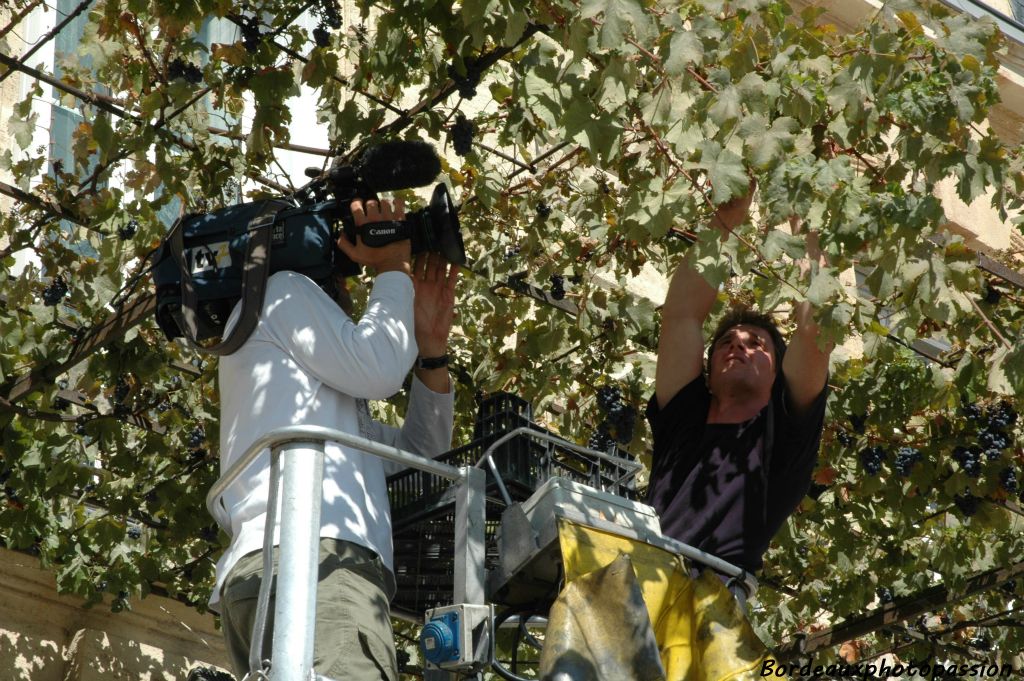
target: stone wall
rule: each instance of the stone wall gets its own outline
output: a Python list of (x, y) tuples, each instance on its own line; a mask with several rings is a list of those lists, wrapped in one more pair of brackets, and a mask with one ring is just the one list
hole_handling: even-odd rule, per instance
[(212, 614), (203, 615), (173, 599), (152, 595), (144, 599), (131, 601), (131, 610), (114, 614), (105, 603), (85, 609), (80, 599), (57, 594), (52, 574), (40, 566), (37, 559), (22, 553), (0, 549), (0, 662), (0, 680), (9, 681), (184, 681), (190, 669), (196, 666), (228, 667), (220, 631), (215, 628)]

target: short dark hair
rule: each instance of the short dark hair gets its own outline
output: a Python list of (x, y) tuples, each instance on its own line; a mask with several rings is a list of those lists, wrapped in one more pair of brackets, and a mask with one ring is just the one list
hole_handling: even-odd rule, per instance
[(781, 371), (782, 363), (786, 348), (786, 343), (778, 328), (770, 316), (745, 306), (740, 306), (730, 309), (717, 325), (707, 350), (707, 363), (709, 367), (713, 350), (718, 341), (733, 327), (744, 324), (758, 327), (768, 332), (773, 342), (776, 373)]

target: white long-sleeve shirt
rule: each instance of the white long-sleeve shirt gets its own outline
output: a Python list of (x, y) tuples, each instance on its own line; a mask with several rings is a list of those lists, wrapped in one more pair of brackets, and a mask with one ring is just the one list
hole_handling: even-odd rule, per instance
[[(414, 376), (407, 413), (401, 430), (371, 420), (365, 400), (387, 398), (399, 390), (418, 353), (413, 332), (413, 285), (408, 275), (389, 271), (377, 276), (364, 314), (356, 324), (311, 279), (286, 270), (268, 277), (264, 306), (254, 332), (238, 351), (220, 359), (219, 378), (221, 409), (220, 454), (222, 473), (259, 437), (276, 428), (293, 425), (316, 425), (353, 433), (432, 458), (450, 449), (454, 406), (453, 393), (435, 394)], [(320, 537), (352, 541), (378, 553), (389, 570), (393, 571), (393, 548), (385, 475), (398, 469), (395, 464), (335, 443), (326, 443)], [(225, 577), (239, 558), (262, 547), (269, 488), (269, 448), (223, 493), (223, 505), (230, 520), (231, 543), (216, 565), (217, 580), (209, 605), (216, 611)], [(226, 327), (233, 328), (241, 310), (237, 305)]]

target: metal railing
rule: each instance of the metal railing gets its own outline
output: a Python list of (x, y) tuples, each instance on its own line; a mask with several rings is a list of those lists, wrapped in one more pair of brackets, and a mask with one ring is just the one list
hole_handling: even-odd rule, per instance
[[(454, 598), (455, 603), (484, 604), (485, 472), (473, 467), (455, 467), (345, 432), (317, 426), (291, 426), (273, 430), (257, 439), (213, 486), (207, 496), (207, 509), (230, 536), (231, 526), (222, 498), (225, 491), (269, 448), (271, 461), (270, 487), (263, 547), (264, 571), (253, 634), (247, 679), (269, 679), (273, 681), (309, 681), (314, 678), (312, 667), (320, 519), (322, 479), (325, 442), (336, 442), (384, 459), (438, 475), (456, 483)], [(271, 584), (274, 531), (279, 497), (281, 514), (280, 553), (288, 559), (279, 561), (275, 607), (275, 622), (269, 671), (260, 658)]]

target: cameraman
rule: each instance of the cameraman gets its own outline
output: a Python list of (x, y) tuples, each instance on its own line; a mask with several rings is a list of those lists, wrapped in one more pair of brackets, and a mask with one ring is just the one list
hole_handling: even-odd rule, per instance
[[(446, 366), (447, 342), (452, 323), (457, 267), (448, 268), (438, 255), (421, 254), (413, 265), (409, 239), (372, 249), (358, 238), (355, 246), (342, 235), (337, 245), (353, 262), (374, 269), (376, 276), (364, 314), (356, 324), (342, 308), (348, 299), (343, 279), (335, 301), (306, 276), (284, 270), (268, 278), (264, 305), (255, 331), (238, 351), (220, 359), (219, 380), (222, 414), (220, 440), (222, 470), (226, 470), (259, 436), (284, 425), (317, 425), (341, 430), (431, 457), (450, 449), (453, 420), (453, 393)], [(320, 674), (336, 679), (397, 681), (398, 673), (388, 607), (395, 590), (391, 527), (385, 475), (399, 468), (374, 456), (330, 442), (325, 447), (313, 668)], [(249, 671), (248, 659), (262, 569), (262, 549), (269, 485), (269, 454), (268, 450), (224, 493), (223, 501), (231, 520), (232, 542), (219, 561), (211, 608), (220, 612), (229, 656), (239, 677)], [(406, 417), (400, 430), (372, 420), (366, 400), (384, 399), (396, 393), (416, 361)], [(350, 206), (357, 229), (369, 223), (404, 219), (402, 201), (356, 201)], [(262, 657), (270, 657), (274, 606), (271, 602)], [(229, 331), (240, 313), (237, 306), (228, 324)], [(275, 548), (275, 574), (280, 550)]]
[[(788, 347), (770, 317), (749, 309), (731, 310), (719, 324), (705, 353), (704, 325), (718, 294), (696, 270), (688, 254), (673, 275), (662, 311), (654, 394), (646, 412), (654, 437), (648, 501), (660, 514), (664, 533), (753, 573), (762, 568), (762, 557), (772, 538), (808, 492), (823, 428), (831, 344), (819, 348), (818, 329), (807, 301), (796, 306), (793, 315), (796, 326)], [(732, 229), (746, 221), (754, 185), (748, 194), (720, 206), (711, 221), (729, 239)], [(807, 233), (808, 256), (819, 259), (816, 234)], [(734, 591), (742, 604), (747, 594)]]

